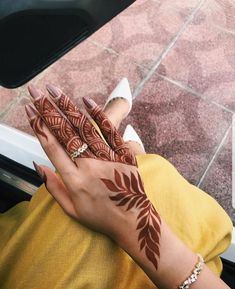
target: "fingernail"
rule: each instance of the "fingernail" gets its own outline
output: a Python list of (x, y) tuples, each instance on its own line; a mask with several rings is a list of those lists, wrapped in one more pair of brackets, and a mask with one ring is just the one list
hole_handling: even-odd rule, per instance
[(50, 84), (46, 85), (46, 87), (49, 92), (52, 96), (52, 97), (57, 98), (59, 98), (62, 94), (62, 90), (55, 86)]
[(25, 107), (25, 109), (27, 116), (31, 119), (33, 117), (38, 115), (38, 113), (36, 109), (31, 104), (27, 104)]
[(32, 84), (31, 83), (28, 87), (29, 92), (31, 96), (35, 99), (43, 96), (43, 92), (36, 87), (36, 86)]
[(43, 171), (39, 165), (37, 165), (33, 160), (33, 164), (36, 171), (46, 186), (47, 178), (45, 172)]
[(97, 105), (91, 98), (87, 97), (83, 97), (83, 101), (85, 105), (86, 105), (88, 109), (92, 109), (96, 107)]

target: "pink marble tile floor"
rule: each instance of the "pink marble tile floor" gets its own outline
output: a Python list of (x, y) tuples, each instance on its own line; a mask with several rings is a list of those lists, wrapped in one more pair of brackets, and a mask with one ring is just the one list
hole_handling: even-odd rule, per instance
[[(103, 27), (83, 43), (79, 45), (31, 81), (43, 89), (46, 83), (52, 83), (61, 86), (80, 106), (82, 97), (86, 95), (93, 97), (97, 102), (103, 104), (106, 98), (122, 77), (128, 77), (134, 96), (134, 103), (132, 112), (122, 124), (121, 130), (130, 122), (143, 140), (147, 152), (160, 154), (172, 162), (181, 173), (192, 183), (198, 186), (217, 199), (229, 214), (235, 225), (235, 211), (232, 207), (232, 159), (231, 154), (232, 146), (231, 133), (232, 117), (235, 111), (235, 2), (231, 0), (139, 0)], [(0, 122), (33, 134), (24, 112), (24, 105), (29, 102), (26, 84), (19, 88), (10, 90), (0, 87)]]

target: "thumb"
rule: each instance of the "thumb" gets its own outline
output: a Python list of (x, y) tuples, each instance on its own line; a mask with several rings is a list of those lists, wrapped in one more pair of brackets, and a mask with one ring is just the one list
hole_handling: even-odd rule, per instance
[(59, 204), (67, 214), (75, 218), (76, 218), (77, 215), (71, 198), (67, 189), (61, 179), (57, 176), (55, 172), (46, 166), (39, 165), (34, 162), (33, 163), (36, 171), (41, 178), (44, 183), (47, 190), (54, 198)]

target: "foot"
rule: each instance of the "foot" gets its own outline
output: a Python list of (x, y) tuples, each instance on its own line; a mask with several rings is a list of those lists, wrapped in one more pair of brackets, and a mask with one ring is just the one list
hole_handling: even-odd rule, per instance
[(125, 99), (121, 97), (116, 97), (108, 102), (108, 103), (105, 107), (104, 112), (115, 127), (118, 129), (122, 121), (128, 114), (130, 109), (130, 105), (128, 101)]
[(132, 147), (132, 149), (135, 153), (136, 154), (141, 154), (145, 153), (145, 149), (143, 144), (139, 136), (132, 126), (129, 124), (128, 124), (124, 132), (123, 136), (123, 140)]
[(104, 107), (104, 111), (111, 121), (116, 128), (118, 129), (121, 122), (128, 114), (130, 111), (132, 107), (132, 95), (129, 83), (127, 78), (123, 78), (118, 84), (112, 92), (108, 98)]

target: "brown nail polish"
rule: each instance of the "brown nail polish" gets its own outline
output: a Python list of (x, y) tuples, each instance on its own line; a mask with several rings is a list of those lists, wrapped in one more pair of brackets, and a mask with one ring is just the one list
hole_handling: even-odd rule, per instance
[(61, 90), (57, 87), (53, 85), (49, 84), (50, 85), (46, 85), (47, 90), (48, 90), (52, 97), (57, 98), (61, 97), (62, 93), (62, 90)]
[(96, 107), (97, 105), (91, 98), (87, 97), (83, 97), (83, 101), (85, 105), (86, 105), (88, 109), (92, 109)]
[(37, 165), (33, 160), (33, 164), (36, 171), (46, 186), (47, 180), (47, 178), (45, 172), (43, 171), (39, 165)]
[(33, 105), (29, 104), (28, 103), (25, 107), (25, 110), (27, 115), (30, 119), (33, 118), (33, 117), (38, 115), (38, 113), (36, 109), (35, 109)]
[(36, 87), (36, 86), (32, 84), (31, 83), (28, 87), (29, 92), (31, 96), (35, 99), (39, 98), (43, 96), (43, 92)]

